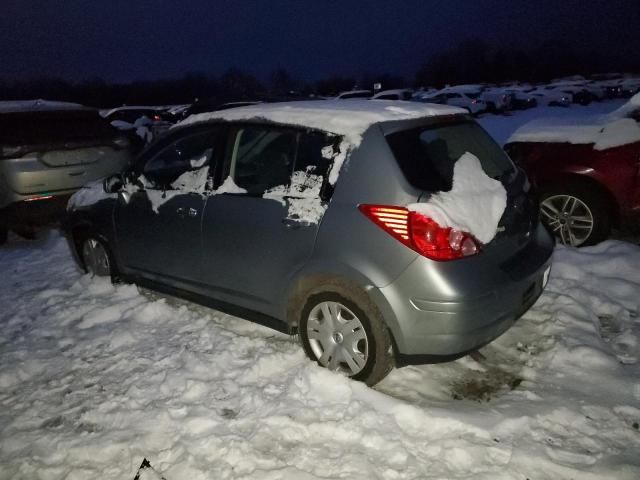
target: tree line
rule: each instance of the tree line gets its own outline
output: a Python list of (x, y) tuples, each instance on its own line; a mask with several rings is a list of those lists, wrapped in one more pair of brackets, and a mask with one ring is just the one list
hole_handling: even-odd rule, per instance
[(512, 81), (544, 82), (556, 77), (578, 74), (587, 75), (612, 71), (640, 72), (640, 60), (638, 56), (615, 62), (591, 52), (577, 52), (563, 42), (547, 42), (529, 51), (510, 48), (493, 48), (480, 39), (468, 39), (453, 48), (434, 55), (419, 68), (413, 79), (389, 73), (366, 73), (358, 76), (348, 75), (335, 75), (313, 82), (305, 82), (295, 78), (283, 67), (279, 67), (266, 79), (260, 80), (255, 76), (239, 69), (231, 69), (218, 76), (201, 73), (187, 73), (182, 78), (122, 83), (108, 83), (98, 77), (77, 83), (49, 77), (17, 82), (0, 81), (0, 101), (38, 98), (71, 101), (102, 108), (127, 104), (156, 105), (190, 103), (197, 99), (221, 103), (232, 101), (308, 97), (312, 95), (331, 96), (343, 91), (358, 88), (372, 88), (375, 83), (380, 83), (384, 89), (408, 87), (442, 87), (446, 85), (484, 82), (497, 83)]

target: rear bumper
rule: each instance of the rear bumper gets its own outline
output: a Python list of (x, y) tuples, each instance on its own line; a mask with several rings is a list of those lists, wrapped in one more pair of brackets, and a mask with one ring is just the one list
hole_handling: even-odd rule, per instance
[[(498, 267), (494, 266), (492, 270), (501, 270), (497, 274), (469, 270), (467, 277), (458, 282), (451, 281), (451, 275), (439, 275), (438, 270), (426, 269), (421, 261), (415, 262), (394, 282), (386, 287), (372, 290), (370, 294), (387, 320), (395, 341), (397, 353), (407, 363), (421, 363), (438, 361), (438, 357), (455, 357), (481, 347), (499, 336), (514, 324), (516, 320), (526, 312), (542, 293), (551, 263), (553, 241), (541, 227), (537, 233), (538, 238), (516, 256)], [(438, 289), (445, 294), (436, 297)], [(466, 267), (473, 268), (473, 262), (469, 262)], [(427, 292), (435, 298), (426, 298)]]
[(32, 200), (20, 201), (11, 204), (0, 210), (0, 215), (2, 221), (9, 229), (17, 227), (28, 226), (42, 226), (55, 224), (61, 221), (65, 214), (67, 204), (71, 194), (68, 193), (51, 196), (39, 196), (35, 195), (31, 196)]

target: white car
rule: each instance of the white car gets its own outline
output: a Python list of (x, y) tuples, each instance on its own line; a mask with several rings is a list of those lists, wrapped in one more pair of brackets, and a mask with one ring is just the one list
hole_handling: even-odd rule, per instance
[(508, 110), (512, 108), (512, 93), (507, 92), (505, 88), (497, 87), (488, 87), (483, 89), (480, 97), (487, 105), (488, 111), (499, 111), (499, 112)]
[(381, 91), (375, 94), (371, 99), (376, 100), (401, 100), (408, 101), (412, 99), (414, 92), (410, 89), (394, 89), (392, 90), (387, 90)]
[(444, 89), (437, 93), (445, 95), (446, 100), (446, 104), (461, 107), (466, 109), (473, 114), (478, 114), (487, 110), (487, 103), (481, 98), (482, 92), (478, 91), (451, 88), (447, 89)]
[(563, 91), (554, 89), (551, 90), (542, 88), (534, 88), (525, 92), (535, 97), (537, 101), (538, 105), (547, 106), (554, 106), (569, 107), (573, 100), (572, 95)]

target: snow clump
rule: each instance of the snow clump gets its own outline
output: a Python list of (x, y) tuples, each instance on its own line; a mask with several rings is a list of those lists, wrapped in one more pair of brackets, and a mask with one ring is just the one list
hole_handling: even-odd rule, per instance
[(433, 195), (425, 202), (409, 204), (408, 209), (429, 217), (441, 226), (471, 233), (481, 242), (486, 244), (494, 238), (500, 220), (506, 207), (507, 194), (505, 188), (500, 181), (491, 178), (483, 171), (479, 158), (466, 151), (454, 165), (453, 186), (449, 192), (440, 192)]

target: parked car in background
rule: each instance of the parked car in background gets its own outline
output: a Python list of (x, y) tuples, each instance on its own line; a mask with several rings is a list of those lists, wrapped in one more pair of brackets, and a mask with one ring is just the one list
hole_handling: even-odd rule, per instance
[(482, 89), (480, 97), (487, 105), (487, 111), (492, 112), (503, 112), (512, 108), (513, 98), (513, 94), (500, 87), (486, 87)]
[[(546, 281), (554, 242), (537, 220), (537, 211), (526, 190), (526, 178), (482, 128), (461, 109), (407, 102), (400, 110), (393, 102), (354, 100), (263, 104), (192, 116), (139, 156), (133, 167), (72, 198), (64, 229), (79, 266), (96, 275), (118, 277), (154, 286), (268, 324), (286, 332), (298, 332), (303, 349), (314, 362), (372, 385), (382, 379), (395, 365), (452, 359), (485, 345), (508, 329), (538, 298)], [(468, 232), (444, 227), (408, 206), (441, 191), (451, 190), (456, 162), (466, 153), (477, 156), (478, 179), (500, 184), (508, 199), (497, 229), (484, 244)]]
[[(176, 122), (178, 118), (169, 111), (169, 107), (161, 106), (123, 106), (106, 110), (101, 110), (100, 114), (116, 128), (130, 135), (130, 140), (140, 148), (147, 144), (167, 130), (170, 126)], [(140, 142), (136, 137), (142, 140)]]
[(527, 93), (522, 89), (510, 88), (505, 88), (504, 92), (511, 97), (511, 101), (510, 108), (518, 110), (522, 110), (536, 107), (538, 104), (538, 99), (533, 94)]
[(555, 89), (550, 90), (538, 87), (537, 87), (526, 90), (524, 92), (536, 98), (537, 104), (543, 106), (566, 107), (571, 105), (573, 98), (571, 94)]
[(542, 220), (563, 243), (575, 246), (593, 245), (607, 238), (613, 226), (640, 225), (640, 120), (640, 93), (625, 106), (606, 117), (595, 117), (586, 121), (568, 120), (531, 123), (516, 131), (506, 144), (505, 149), (516, 163), (524, 169), (539, 192)]
[(69, 196), (85, 183), (122, 170), (128, 165), (130, 158), (130, 141), (100, 116), (98, 111), (75, 104), (40, 100), (27, 101), (0, 102), (0, 243), (6, 241), (8, 230), (14, 230), (24, 234), (30, 234), (35, 226), (56, 222), (64, 212)]
[(399, 100), (408, 101), (412, 100), (414, 92), (410, 89), (394, 89), (392, 90), (387, 90), (381, 91), (375, 94), (371, 99), (384, 100)]
[(582, 86), (563, 84), (551, 84), (543, 87), (545, 91), (557, 92), (569, 95), (572, 103), (583, 105), (588, 105), (593, 101), (594, 97), (591, 93)]
[(446, 95), (435, 91), (430, 94), (422, 94), (418, 96), (414, 96), (414, 100), (424, 103), (428, 103), (446, 105), (448, 100)]
[(343, 92), (336, 96), (334, 100), (360, 99), (368, 99), (373, 96), (373, 92), (369, 90), (353, 90), (349, 91)]
[(487, 110), (487, 104), (481, 98), (482, 91), (472, 88), (466, 88), (466, 86), (456, 86), (454, 87), (447, 87), (436, 92), (430, 96), (421, 96), (420, 101), (428, 103), (435, 103), (451, 105), (463, 108), (472, 114), (478, 114)]

